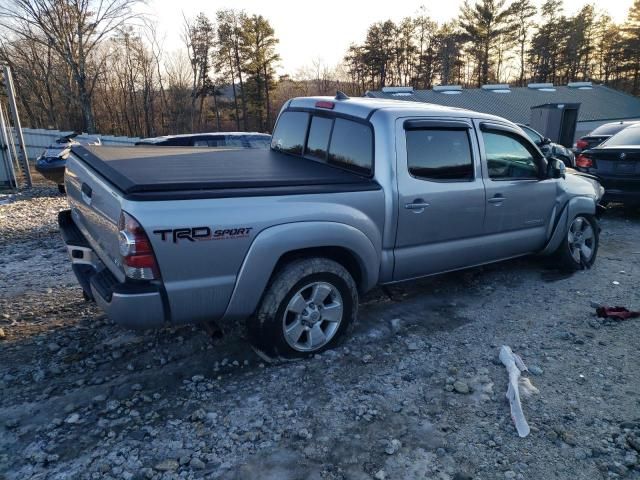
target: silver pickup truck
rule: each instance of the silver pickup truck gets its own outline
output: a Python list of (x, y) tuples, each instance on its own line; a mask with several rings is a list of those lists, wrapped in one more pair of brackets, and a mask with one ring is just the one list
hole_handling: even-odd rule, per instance
[(94, 299), (110, 318), (126, 327), (147, 328), (202, 322), (230, 322), (246, 319), (250, 338), (266, 354), (288, 357), (306, 355), (331, 347), (356, 319), (358, 295), (374, 287), (535, 253), (556, 254), (561, 265), (574, 270), (592, 265), (598, 249), (597, 203), (603, 192), (597, 181), (566, 173), (562, 161), (546, 159), (519, 127), (501, 118), (474, 112), (420, 103), (346, 97), (340, 93), (336, 97), (298, 98), (288, 101), (280, 113), (269, 150), (217, 150), (178, 148), (78, 146), (69, 155), (65, 181), (71, 209), (60, 213), (59, 222), (77, 276), (87, 298)]

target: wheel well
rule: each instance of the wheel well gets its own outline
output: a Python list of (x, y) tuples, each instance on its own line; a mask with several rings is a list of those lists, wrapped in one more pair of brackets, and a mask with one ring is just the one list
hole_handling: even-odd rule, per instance
[(363, 273), (362, 269), (355, 255), (347, 249), (342, 247), (328, 246), (330, 247), (318, 247), (295, 250), (286, 253), (280, 257), (274, 269), (274, 274), (286, 264), (293, 260), (302, 258), (321, 257), (330, 259), (342, 265), (350, 274), (354, 280), (359, 290), (362, 287)]

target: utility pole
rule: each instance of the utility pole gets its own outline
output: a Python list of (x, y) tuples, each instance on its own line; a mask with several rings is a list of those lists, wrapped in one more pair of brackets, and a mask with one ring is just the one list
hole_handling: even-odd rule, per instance
[(17, 108), (16, 98), (11, 71), (9, 65), (3, 65), (3, 70), (10, 110), (12, 115), (14, 131), (17, 137), (21, 152), (20, 159), (20, 163), (27, 186), (28, 187), (32, 187), (32, 179), (28, 160), (28, 156)]
[(10, 187), (14, 189), (18, 187), (18, 185), (13, 164), (13, 160), (17, 158), (15, 147), (13, 143), (13, 139), (9, 137), (8, 127), (5, 121), (4, 108), (0, 103), (0, 155), (3, 158), (5, 166), (7, 179)]

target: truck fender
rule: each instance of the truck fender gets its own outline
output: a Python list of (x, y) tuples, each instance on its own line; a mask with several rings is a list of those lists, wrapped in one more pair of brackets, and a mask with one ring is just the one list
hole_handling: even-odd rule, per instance
[(570, 199), (563, 209), (556, 223), (552, 233), (545, 247), (540, 253), (542, 255), (551, 255), (558, 249), (567, 233), (570, 223), (577, 214), (596, 215), (596, 203), (591, 197), (575, 197)]
[(370, 239), (361, 231), (349, 225), (333, 222), (297, 222), (274, 226), (264, 230), (256, 236), (240, 268), (229, 304), (220, 322), (245, 319), (254, 313), (279, 259), (287, 253), (308, 248), (338, 247), (347, 249), (358, 262), (362, 275), (360, 288), (363, 292), (377, 285), (380, 265), (380, 256)]

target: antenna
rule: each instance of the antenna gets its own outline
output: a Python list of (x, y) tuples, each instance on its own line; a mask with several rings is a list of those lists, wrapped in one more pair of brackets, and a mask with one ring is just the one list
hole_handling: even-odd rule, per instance
[(347, 96), (344, 92), (338, 90), (335, 97), (336, 100), (347, 100), (351, 97)]

